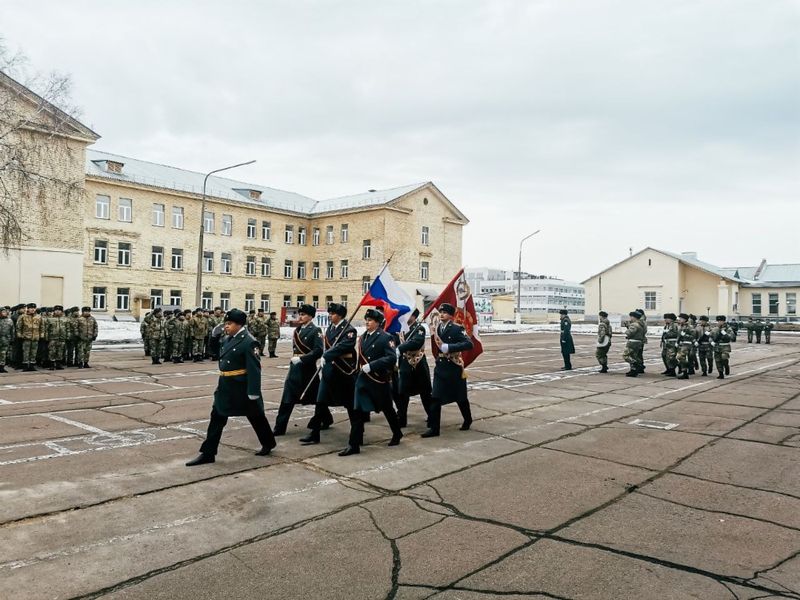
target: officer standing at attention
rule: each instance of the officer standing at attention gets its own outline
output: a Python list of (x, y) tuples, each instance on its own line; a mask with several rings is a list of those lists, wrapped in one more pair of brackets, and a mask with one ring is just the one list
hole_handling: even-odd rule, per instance
[(165, 326), (163, 321), (162, 308), (157, 308), (151, 312), (152, 319), (145, 330), (145, 334), (149, 341), (151, 353), (152, 364), (157, 365), (161, 364), (161, 359), (165, 337)]
[(689, 315), (685, 313), (681, 313), (678, 317), (678, 328), (679, 332), (678, 345), (676, 357), (680, 370), (679, 379), (688, 379), (690, 374), (694, 373), (691, 361), (691, 352), (694, 346), (696, 339), (695, 328), (691, 325)]
[(269, 318), (266, 322), (268, 339), (268, 348), (269, 358), (277, 358), (276, 351), (277, 343), (280, 337), (280, 323), (277, 319), (276, 312), (271, 312)]
[(354, 395), (354, 408), (351, 418), (351, 427), (348, 445), (338, 456), (347, 456), (360, 453), (360, 447), (363, 442), (364, 424), (365, 413), (382, 411), (392, 432), (392, 437), (388, 445), (393, 446), (398, 445), (403, 436), (392, 401), (391, 380), (396, 362), (396, 345), (391, 335), (381, 329), (384, 318), (380, 311), (370, 308), (365, 313), (366, 331), (358, 340), (358, 364), (360, 368), (356, 379)]
[(571, 360), (570, 355), (575, 353), (575, 349), (573, 339), (571, 333), (571, 322), (566, 309), (560, 309), (560, 336), (561, 352), (564, 362), (564, 367), (560, 370), (572, 370)]
[(266, 341), (268, 330), (263, 309), (259, 308), (255, 317), (253, 323), (255, 329), (252, 333), (259, 343), (260, 351), (260, 355), (264, 357), (264, 351), (266, 347)]
[(96, 320), (91, 314), (91, 309), (88, 305), (81, 308), (81, 315), (78, 319), (77, 327), (78, 331), (78, 345), (76, 358), (80, 368), (90, 368), (89, 362), (92, 344), (96, 339), (98, 335), (98, 325)]
[(644, 372), (643, 367), (643, 348), (645, 336), (645, 330), (640, 321), (641, 313), (637, 311), (633, 311), (629, 313), (630, 320), (626, 332), (626, 346), (623, 352), (623, 359), (630, 364), (630, 370), (625, 375), (629, 377), (635, 377)]
[[(771, 336), (771, 332), (775, 325), (767, 319), (764, 325), (765, 344), (770, 344)], [(735, 339), (735, 331), (734, 333), (734, 341)]]
[(261, 386), (261, 368), (257, 341), (244, 327), (247, 318), (243, 310), (233, 309), (225, 315), (225, 332), (227, 336), (221, 347), (219, 363), (219, 377), (206, 438), (201, 446), (199, 455), (194, 459), (186, 463), (186, 467), (215, 462), (215, 458), (224, 428), (229, 416), (246, 416), (261, 443), (261, 449), (254, 453), (258, 456), (267, 456), (277, 444), (265, 414)]
[(678, 325), (674, 322), (677, 318), (674, 313), (667, 313), (663, 315), (665, 322), (661, 338), (662, 360), (665, 366), (665, 371), (661, 374), (672, 377), (677, 376), (676, 369), (678, 365), (677, 356), (678, 342), (680, 334)]
[(330, 406), (344, 406), (352, 424), (353, 418), (353, 406), (355, 383), (358, 369), (356, 351), (357, 332), (346, 319), (347, 313), (346, 306), (339, 304), (329, 304), (328, 311), (331, 321), (323, 337), (324, 351), (322, 358), (321, 374), (314, 415), (307, 426), (312, 431), (299, 441), (304, 444), (315, 444), (320, 442), (320, 430), (329, 428), (333, 423), (333, 417), (329, 409)]
[(317, 377), (317, 360), (323, 355), (323, 334), (320, 328), (314, 324), (313, 320), (316, 313), (315, 307), (305, 304), (298, 309), (300, 325), (296, 327), (293, 336), (294, 351), (284, 385), (283, 393), (275, 426), (275, 436), (284, 435), (287, 429), (288, 423), (295, 404), (314, 404), (317, 398), (319, 381)]
[(423, 324), (417, 321), (419, 310), (415, 309), (408, 318), (409, 332), (400, 334), (401, 342), (397, 349), (399, 362), (398, 411), (398, 419), (401, 428), (407, 426), (407, 413), (410, 397), (419, 394), (426, 415), (430, 414), (431, 398), (431, 376), (424, 350), (426, 332)]
[(455, 401), (460, 409), (463, 419), (461, 430), (468, 430), (473, 422), (467, 394), (467, 383), (462, 352), (473, 348), (473, 343), (463, 327), (453, 322), (456, 311), (455, 307), (447, 303), (442, 303), (438, 308), (441, 321), (433, 335), (433, 342), (439, 350), (434, 369), (431, 408), (429, 415), (429, 428), (421, 437), (435, 437), (440, 435), (441, 409), (443, 405)]
[(49, 342), (48, 349), (50, 365), (50, 370), (62, 370), (65, 357), (65, 347), (69, 332), (69, 323), (67, 318), (63, 316), (63, 308), (60, 304), (53, 307), (53, 316), (47, 319), (45, 323), (46, 336)]
[(26, 312), (16, 320), (16, 334), (18, 338), (22, 340), (22, 358), (21, 362), (24, 366), (24, 371), (36, 371), (35, 363), (39, 339), (44, 336), (42, 320), (40, 316), (36, 314), (36, 303), (30, 303), (26, 305)]
[(599, 311), (597, 342), (596, 347), (596, 358), (601, 367), (598, 373), (608, 373), (608, 368), (607, 356), (611, 346), (611, 342), (612, 332), (607, 312)]
[(755, 321), (754, 327), (756, 339), (756, 343), (759, 344), (761, 343), (761, 338), (764, 327), (764, 325), (760, 318)]

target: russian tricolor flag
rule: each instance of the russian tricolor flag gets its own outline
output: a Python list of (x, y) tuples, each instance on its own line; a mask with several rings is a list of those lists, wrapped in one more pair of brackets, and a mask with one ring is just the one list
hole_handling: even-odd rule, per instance
[(405, 290), (397, 284), (386, 267), (373, 282), (361, 302), (364, 306), (382, 306), (384, 310), (385, 321), (384, 330), (390, 333), (396, 333), (408, 330), (407, 320), (414, 307), (415, 303)]

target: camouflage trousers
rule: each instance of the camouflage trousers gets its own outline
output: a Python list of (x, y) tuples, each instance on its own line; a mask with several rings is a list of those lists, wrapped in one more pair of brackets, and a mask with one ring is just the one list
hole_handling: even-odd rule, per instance
[(79, 340), (77, 344), (76, 353), (76, 363), (81, 364), (88, 363), (90, 355), (92, 344), (92, 340)]
[(175, 359), (176, 358), (181, 358), (182, 354), (181, 350), (183, 347), (184, 340), (183, 337), (177, 337), (172, 340), (171, 347), (171, 358)]
[(666, 343), (662, 349), (662, 360), (664, 364), (667, 369), (673, 369), (678, 366), (677, 353), (678, 350), (676, 344)]
[(39, 340), (34, 340), (22, 339), (22, 364), (32, 364), (36, 362)]
[(690, 343), (683, 343), (678, 346), (675, 358), (680, 369), (684, 371), (690, 370), (693, 366), (691, 360), (691, 353), (694, 346)]
[(635, 367), (639, 368), (643, 366), (643, 344), (633, 341), (628, 341), (623, 352), (623, 360), (629, 363), (632, 369)]
[(731, 349), (730, 344), (719, 344), (714, 347), (714, 357), (716, 364), (717, 370), (719, 373), (723, 373), (729, 361)]
[(263, 356), (265, 348), (266, 348), (265, 341), (266, 343), (266, 337), (265, 335), (261, 335), (256, 337), (259, 344), (260, 354)]
[(611, 346), (610, 342), (607, 346), (600, 346), (596, 347), (596, 351), (595, 355), (598, 362), (601, 366), (606, 367), (608, 363), (607, 356)]
[(10, 340), (0, 339), (0, 366), (5, 366), (8, 353), (9, 355), (11, 345)]
[(274, 355), (276, 351), (278, 340), (278, 338), (270, 338), (268, 341), (268, 351), (270, 355)]
[(150, 341), (147, 337), (143, 338), (143, 341), (145, 356), (149, 356), (150, 354)]
[(192, 344), (191, 353), (196, 356), (204, 354), (205, 344), (205, 338), (192, 338)]
[(49, 340), (48, 356), (49, 360), (53, 362), (57, 361), (59, 362), (63, 362), (65, 358), (65, 352), (66, 342), (63, 340)]
[(163, 348), (163, 344), (164, 340), (160, 338), (151, 338), (149, 341), (150, 345), (151, 355), (154, 358), (159, 358), (162, 356)]
[(689, 358), (690, 362), (690, 368), (699, 369), (698, 354), (698, 346), (692, 345)]
[(698, 350), (698, 354), (700, 367), (704, 373), (714, 372), (714, 354), (712, 346), (707, 343), (700, 343)]

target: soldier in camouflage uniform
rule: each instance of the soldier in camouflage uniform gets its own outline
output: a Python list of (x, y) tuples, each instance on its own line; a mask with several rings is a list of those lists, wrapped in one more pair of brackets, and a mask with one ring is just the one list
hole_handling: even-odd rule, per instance
[(10, 307), (7, 306), (0, 308), (0, 373), (6, 373), (5, 365), (15, 335), (14, 324), (9, 315)]
[(213, 337), (212, 334), (214, 329), (219, 325), (224, 323), (224, 314), (221, 307), (216, 307), (213, 314), (209, 318), (209, 333), (207, 339), (207, 352), (211, 359), (215, 361), (219, 359), (220, 343), (220, 337)]
[[(771, 344), (771, 332), (775, 325), (768, 320), (767, 320), (764, 325), (765, 344)], [(734, 341), (735, 339), (735, 331), (734, 333)]]
[(205, 339), (208, 333), (208, 323), (202, 313), (202, 309), (195, 310), (190, 323), (190, 334), (192, 338), (192, 353), (194, 362), (203, 362)]
[(754, 330), (756, 338), (756, 343), (759, 344), (761, 343), (761, 339), (762, 333), (764, 329), (764, 324), (760, 318), (755, 321), (754, 326)]
[(150, 356), (150, 348), (149, 341), (145, 333), (147, 328), (147, 326), (152, 319), (151, 312), (147, 312), (143, 318), (140, 324), (140, 334), (143, 341), (144, 346), (144, 350), (145, 356)]
[(156, 365), (161, 364), (160, 356), (162, 356), (165, 336), (165, 326), (163, 316), (163, 312), (161, 308), (157, 308), (150, 314), (154, 319), (149, 323), (145, 333), (149, 341), (151, 352), (152, 364)]
[(65, 345), (65, 366), (70, 367), (77, 366), (76, 358), (78, 341), (78, 319), (79, 311), (78, 307), (71, 307), (66, 311), (67, 323), (67, 337)]
[(601, 310), (599, 314), (597, 340), (596, 349), (596, 358), (601, 367), (599, 373), (608, 373), (608, 365), (607, 356), (611, 346), (611, 342), (612, 332), (607, 312)]
[(268, 328), (263, 309), (259, 308), (253, 323), (255, 330), (251, 332), (258, 342), (259, 346), (260, 356), (264, 356), (264, 351), (266, 347), (266, 340), (268, 332)]
[(24, 365), (24, 371), (36, 371), (35, 365), (39, 339), (43, 336), (42, 318), (36, 312), (36, 303), (29, 303), (26, 307), (26, 312), (17, 319), (16, 328), (16, 335), (22, 342), (22, 351), (21, 364)]
[(696, 340), (695, 333), (695, 329), (690, 322), (689, 315), (685, 313), (680, 313), (678, 320), (678, 328), (679, 334), (676, 354), (676, 358), (680, 371), (679, 379), (689, 379), (690, 370), (693, 373), (691, 361), (691, 352), (694, 346)]
[(629, 377), (634, 377), (643, 372), (643, 349), (645, 334), (645, 330), (640, 320), (643, 314), (637, 311), (633, 311), (629, 313), (630, 319), (626, 333), (626, 347), (623, 353), (623, 359), (630, 364), (630, 370), (625, 375)]
[(174, 345), (175, 340), (173, 336), (178, 317), (182, 312), (178, 309), (163, 313), (163, 318), (164, 338), (162, 354), (162, 360), (165, 362), (172, 360), (176, 351), (180, 354), (182, 353), (183, 345), (181, 345), (176, 349)]
[(677, 352), (679, 333), (678, 325), (674, 322), (677, 316), (673, 313), (667, 313), (663, 315), (665, 322), (661, 339), (662, 359), (665, 366), (665, 371), (661, 374), (673, 377), (677, 375), (676, 368), (678, 364), (677, 357)]
[(698, 345), (697, 340), (699, 336), (698, 330), (697, 317), (693, 314), (689, 314), (689, 322), (695, 333), (695, 341), (690, 350), (689, 375), (695, 374), (696, 370), (700, 368), (698, 360)]
[(276, 350), (278, 341), (280, 337), (280, 323), (278, 320), (275, 312), (271, 312), (269, 318), (266, 322), (268, 338), (268, 350), (270, 358), (277, 358)]
[(729, 361), (731, 350), (730, 341), (734, 334), (726, 322), (726, 316), (722, 315), (716, 316), (717, 325), (711, 331), (711, 339), (714, 346), (714, 356), (718, 372), (718, 379), (724, 379), (725, 375), (730, 375), (730, 368)]
[(184, 347), (185, 341), (189, 334), (189, 325), (183, 313), (178, 312), (175, 318), (171, 322), (171, 329), (169, 334), (172, 340), (172, 362), (177, 364), (184, 362), (181, 350)]
[(48, 343), (48, 354), (51, 370), (62, 370), (65, 357), (65, 348), (67, 340), (70, 334), (70, 324), (68, 319), (63, 316), (63, 307), (59, 305), (53, 306), (53, 316), (49, 318), (45, 321), (45, 332)]
[(711, 344), (710, 333), (709, 321), (708, 317), (703, 315), (699, 317), (699, 323), (697, 329), (698, 354), (700, 366), (702, 372), (702, 376), (706, 376), (709, 372), (713, 373), (714, 368), (713, 355), (713, 348)]
[(191, 333), (191, 330), (193, 318), (193, 311), (190, 309), (184, 309), (182, 313), (186, 322), (189, 327), (189, 329), (184, 341), (182, 352), (183, 360), (187, 360), (192, 357), (192, 352), (194, 340)]
[(88, 306), (84, 306), (81, 311), (81, 315), (78, 319), (78, 340), (77, 359), (79, 368), (90, 368), (89, 362), (92, 343), (97, 338), (98, 332), (98, 325), (96, 320), (91, 314), (91, 308)]

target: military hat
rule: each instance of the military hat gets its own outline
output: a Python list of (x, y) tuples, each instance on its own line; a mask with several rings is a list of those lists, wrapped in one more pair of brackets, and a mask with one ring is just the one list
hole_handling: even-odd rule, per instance
[(10, 308), (12, 309), (10, 310), (14, 311), (18, 310), (24, 305), (20, 304), (18, 304)]
[(631, 311), (630, 313), (629, 311), (629, 316), (637, 318), (637, 319), (640, 318), (640, 313), (637, 311)]
[(223, 310), (222, 307), (218, 306), (213, 309), (216, 311), (218, 310), (221, 311)]
[(697, 320), (697, 316), (693, 314), (690, 313), (688, 316), (689, 319), (693, 320)]
[(568, 310), (566, 309), (560, 309), (559, 312), (559, 314), (564, 315), (568, 315)]
[(153, 315), (159, 314), (163, 312), (161, 307), (156, 307), (152, 312)]
[(245, 325), (247, 320), (247, 315), (240, 309), (235, 308), (228, 311), (225, 315), (224, 320), (236, 323), (240, 325)]
[(609, 314), (605, 311), (599, 311), (599, 316), (603, 317), (607, 317), (608, 315)]
[(253, 315), (256, 313), (255, 309), (250, 309), (248, 312), (248, 314)]
[(263, 313), (264, 311), (265, 310), (261, 307), (260, 306), (257, 310), (258, 313)]
[(274, 312), (270, 312), (270, 316), (276, 316), (277, 314), (277, 313), (273, 311)]
[(37, 308), (37, 307), (36, 303), (28, 303), (27, 305), (26, 303), (26, 308)]
[(365, 314), (365, 319), (373, 320), (379, 322), (377, 323), (381, 323), (384, 321), (384, 317), (383, 313), (375, 308), (368, 308)]
[(183, 310), (179, 308), (175, 308), (173, 312), (174, 315), (184, 314), (190, 312), (189, 309)]
[(723, 322), (727, 320), (725, 315), (717, 315), (716, 318), (717, 321), (723, 321)]
[(452, 305), (448, 303), (442, 303), (438, 308), (439, 312), (448, 314), (452, 316), (456, 315), (456, 308)]
[(83, 312), (91, 312), (91, 307), (87, 306), (83, 306), (81, 310)]
[(5, 311), (7, 312), (11, 310), (12, 309), (8, 306), (2, 306), (4, 307), (0, 307), (0, 311)]
[(316, 313), (316, 308), (313, 306), (308, 304), (304, 304), (299, 307), (298, 312), (301, 314), (305, 314), (311, 317), (314, 317)]
[(419, 317), (420, 312), (418, 308), (415, 308), (412, 312), (410, 316), (414, 317), (415, 319)]
[(53, 312), (54, 311), (62, 311), (64, 310), (62, 305), (56, 305), (52, 307)]
[(641, 317), (644, 317), (645, 315), (645, 313), (643, 309), (641, 308), (637, 308), (636, 310), (639, 314), (640, 312)]
[(664, 319), (674, 319), (675, 317), (675, 315), (671, 313), (664, 313), (663, 316)]
[(701, 315), (699, 318), (700, 321), (707, 321), (709, 320), (708, 316), (704, 315)]
[(79, 307), (77, 306), (73, 306), (68, 309), (68, 312), (72, 312), (79, 311)]
[(343, 318), (347, 317), (347, 311), (346, 307), (340, 304), (332, 303), (328, 307), (328, 312), (331, 314), (335, 314)]
[(202, 308), (196, 308), (190, 312), (193, 314), (201, 313), (202, 312)]
[(689, 319), (689, 315), (685, 313), (681, 313), (677, 316), (682, 319), (687, 320)]

